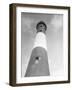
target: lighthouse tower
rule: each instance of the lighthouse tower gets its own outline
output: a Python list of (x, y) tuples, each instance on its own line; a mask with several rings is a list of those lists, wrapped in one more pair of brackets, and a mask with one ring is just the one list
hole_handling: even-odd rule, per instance
[(29, 62), (26, 72), (25, 77), (31, 77), (36, 76), (34, 77), (39, 76), (49, 76), (50, 74), (49, 70), (48, 57), (47, 48), (46, 35), (45, 35), (47, 28), (46, 24), (42, 21), (40, 21), (36, 26), (37, 32), (35, 40), (33, 49), (32, 50)]

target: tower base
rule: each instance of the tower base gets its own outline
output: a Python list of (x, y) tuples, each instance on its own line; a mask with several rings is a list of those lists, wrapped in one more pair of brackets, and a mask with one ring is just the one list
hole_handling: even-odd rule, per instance
[(31, 54), (30, 60), (28, 66), (28, 67), (26, 71), (25, 77), (29, 77), (38, 76), (49, 76), (50, 75), (48, 61), (48, 57), (47, 52), (44, 48), (40, 47), (35, 47), (37, 48), (34, 48)]

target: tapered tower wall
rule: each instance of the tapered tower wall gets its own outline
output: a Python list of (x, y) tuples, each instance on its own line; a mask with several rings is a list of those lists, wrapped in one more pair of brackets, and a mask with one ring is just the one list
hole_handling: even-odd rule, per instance
[(25, 77), (26, 76), (30, 77), (33, 76), (46, 76), (50, 75), (48, 62), (48, 58), (47, 53), (45, 49), (46, 48), (39, 47), (35, 47), (37, 48), (34, 48), (31, 54), (30, 60), (28, 66), (26, 73)]

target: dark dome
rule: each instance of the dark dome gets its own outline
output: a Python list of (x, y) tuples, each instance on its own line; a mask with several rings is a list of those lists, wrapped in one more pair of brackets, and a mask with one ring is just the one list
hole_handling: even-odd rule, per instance
[(47, 29), (47, 26), (46, 25), (43, 21), (39, 21), (41, 22), (37, 23), (36, 30), (37, 28), (37, 32), (44, 32), (44, 34)]

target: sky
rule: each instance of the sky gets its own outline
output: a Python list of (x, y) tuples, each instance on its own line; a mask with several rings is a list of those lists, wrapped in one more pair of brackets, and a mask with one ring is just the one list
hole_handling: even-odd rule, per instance
[(36, 26), (38, 22), (43, 21), (46, 23), (47, 27), (46, 34), (47, 46), (48, 60), (50, 71), (51, 76), (62, 75), (63, 75), (63, 15), (61, 14), (47, 14), (31, 13), (26, 13), (22, 12), (21, 15), (21, 54), (22, 70), (22, 77), (24, 77), (28, 62), (29, 62), (29, 59), (31, 54), (32, 48), (34, 44), (35, 38), (37, 33)]

